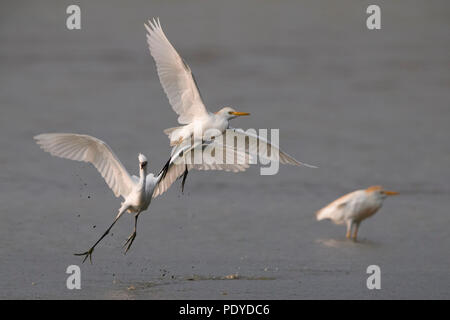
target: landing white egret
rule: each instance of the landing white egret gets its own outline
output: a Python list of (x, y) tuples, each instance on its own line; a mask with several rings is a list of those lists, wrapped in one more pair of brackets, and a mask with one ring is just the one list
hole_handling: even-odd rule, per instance
[[(118, 158), (106, 143), (94, 137), (87, 135), (68, 133), (48, 133), (35, 136), (34, 138), (41, 148), (54, 156), (78, 161), (89, 162), (98, 170), (116, 197), (120, 197), (124, 199), (113, 222), (94, 245), (87, 251), (76, 255), (84, 256), (84, 263), (88, 257), (92, 263), (92, 254), (96, 246), (108, 233), (124, 212), (134, 213), (135, 222), (133, 232), (124, 243), (125, 253), (129, 250), (136, 236), (138, 216), (148, 208), (152, 199), (168, 190), (175, 180), (184, 174), (184, 180), (188, 172), (184, 168), (204, 170), (204, 165), (190, 165), (183, 159), (190, 155), (189, 151), (193, 150), (195, 146), (187, 146), (180, 152), (170, 158), (165, 167), (168, 170), (163, 170), (156, 176), (152, 173), (147, 174), (147, 159), (143, 154), (139, 154), (139, 177), (129, 174)], [(213, 163), (208, 166), (216, 170), (236, 171), (245, 171), (248, 167), (248, 163), (230, 165)], [(235, 154), (235, 150), (223, 147), (224, 154)], [(237, 153), (238, 158), (247, 157), (247, 154)], [(204, 148), (198, 144), (197, 148)]]

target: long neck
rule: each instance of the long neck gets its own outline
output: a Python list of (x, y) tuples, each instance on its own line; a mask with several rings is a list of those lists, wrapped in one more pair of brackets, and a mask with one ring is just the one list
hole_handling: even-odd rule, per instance
[(140, 169), (140, 176), (139, 183), (139, 187), (143, 189), (145, 188), (146, 180), (146, 168), (142, 169)]

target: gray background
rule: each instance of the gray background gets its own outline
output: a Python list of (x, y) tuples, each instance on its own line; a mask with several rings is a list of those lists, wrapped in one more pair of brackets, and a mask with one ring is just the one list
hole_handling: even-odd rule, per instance
[[(369, 32), (365, 25), (367, 1), (207, 1), (11, 1), (1, 1), (0, 16), (0, 298), (111, 298), (124, 299), (147, 298), (261, 298), (265, 299), (336, 298), (380, 299), (403, 298), (449, 298), (449, 225), (450, 99), (449, 54), (450, 6), (448, 1), (376, 1), (382, 8), (382, 30)], [(233, 126), (245, 128), (280, 128), (280, 143), (283, 149), (300, 160), (321, 166), (319, 170), (284, 166), (276, 176), (260, 176), (257, 166), (241, 174), (193, 171), (182, 196), (178, 184), (154, 202), (140, 220), (137, 239), (128, 255), (122, 255), (121, 244), (132, 230), (133, 218), (127, 214), (94, 253), (94, 265), (84, 264), (73, 253), (88, 249), (112, 220), (120, 204), (92, 166), (55, 158), (35, 146), (32, 135), (45, 132), (75, 132), (93, 135), (108, 142), (132, 174), (137, 172), (137, 152), (147, 154), (152, 171), (159, 171), (169, 154), (168, 141), (162, 130), (178, 124), (163, 92), (145, 41), (144, 20), (159, 15), (166, 34), (195, 73), (208, 108), (214, 111), (227, 104), (253, 115), (233, 121)], [(376, 184), (401, 192), (401, 196), (389, 199), (379, 213), (361, 225), (359, 244), (345, 241), (345, 229), (328, 222), (315, 222), (314, 213), (329, 202), (350, 191)], [(82, 31), (68, 31), (65, 26), (66, 7), (74, 2), (82, 8)], [(82, 290), (67, 290), (65, 269), (72, 264), (82, 265)], [(366, 268), (373, 263), (382, 269), (382, 291), (366, 289)], [(225, 280), (225, 276), (239, 274), (238, 280)]]

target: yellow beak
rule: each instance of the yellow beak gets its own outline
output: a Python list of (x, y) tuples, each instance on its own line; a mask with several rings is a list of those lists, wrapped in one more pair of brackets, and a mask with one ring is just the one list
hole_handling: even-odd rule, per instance
[(400, 193), (393, 191), (391, 191), (383, 190), (383, 193), (389, 196), (399, 195), (398, 194)]
[(244, 112), (230, 112), (231, 115), (240, 116), (245, 116), (250, 115), (250, 113)]

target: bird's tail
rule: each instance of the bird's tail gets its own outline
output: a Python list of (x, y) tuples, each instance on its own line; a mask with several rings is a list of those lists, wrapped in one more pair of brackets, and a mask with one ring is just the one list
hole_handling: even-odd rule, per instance
[(330, 207), (328, 206), (316, 212), (316, 218), (318, 221), (322, 220), (329, 219), (336, 224), (340, 224), (344, 223), (344, 219), (342, 210), (338, 210), (341, 208)]
[(318, 221), (323, 220), (327, 218), (325, 214), (324, 215), (324, 210), (322, 209), (316, 212), (316, 218)]
[(316, 212), (316, 218), (318, 221), (326, 219), (332, 219), (333, 221), (333, 212), (335, 212), (335, 210), (333, 210), (327, 206), (328, 207), (323, 208)]

